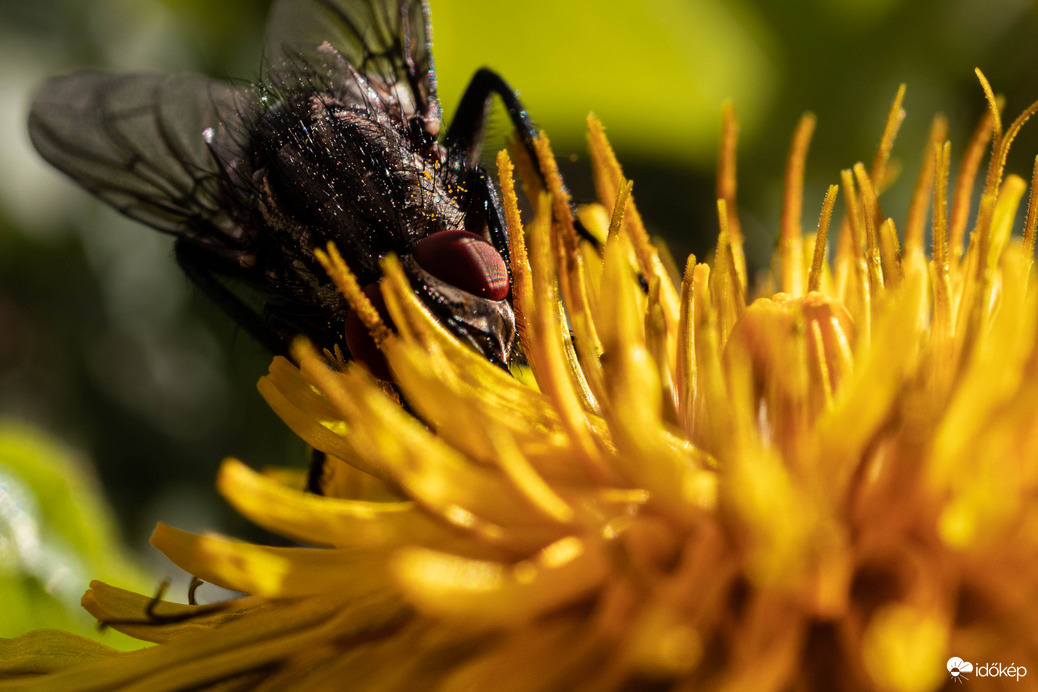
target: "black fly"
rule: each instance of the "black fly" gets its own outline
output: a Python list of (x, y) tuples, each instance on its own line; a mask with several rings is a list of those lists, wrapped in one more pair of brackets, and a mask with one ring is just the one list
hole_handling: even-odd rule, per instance
[(275, 353), (283, 353), (290, 339), (301, 333), (326, 348), (345, 340), (352, 356), (379, 377), (388, 378), (385, 364), (363, 326), (328, 280), (313, 253), (333, 241), (378, 307), (379, 258), (390, 252), (399, 255), (417, 294), (453, 333), (498, 365), (507, 366), (513, 356), (514, 318), (511, 306), (507, 239), (495, 187), (478, 163), (488, 107), (494, 94), (500, 97), (532, 159), (533, 126), (513, 91), (497, 74), (485, 69), (474, 74), (449, 129), (442, 133), (427, 6), (422, 0), (276, 0), (267, 26), (264, 75), (259, 84), (236, 86), (193, 74), (115, 74), (81, 72), (47, 82), (32, 106), (29, 129), (34, 144), (44, 158), (119, 211), (176, 238), (176, 258), (186, 274), (242, 326)]

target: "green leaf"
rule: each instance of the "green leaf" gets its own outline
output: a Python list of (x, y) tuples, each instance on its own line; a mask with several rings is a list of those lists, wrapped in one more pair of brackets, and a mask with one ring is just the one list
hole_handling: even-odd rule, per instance
[(560, 2), (556, 0), (528, 0), (522, 3), (481, 3), (435, 0), (431, 2), (434, 48), (440, 93), (449, 120), (472, 73), (484, 65), (501, 73), (518, 92), (537, 125), (546, 130), (560, 153), (584, 149), (583, 115), (593, 111), (609, 129), (610, 139), (615, 148), (677, 162), (706, 164), (715, 160), (722, 102), (730, 98), (738, 105), (741, 124), (751, 126), (764, 116), (777, 88), (777, 75), (771, 48), (775, 41), (751, 4), (719, 0), (646, 0), (637, 4), (624, 0)]
[(112, 517), (89, 466), (69, 450), (36, 430), (12, 424), (0, 424), (0, 603), (5, 615), (0, 620), (0, 637), (13, 637), (38, 628), (59, 628), (120, 648), (133, 648), (141, 644), (116, 632), (99, 632), (92, 618), (80, 606), (80, 599), (92, 578), (146, 592), (151, 588), (149, 580), (121, 546)]

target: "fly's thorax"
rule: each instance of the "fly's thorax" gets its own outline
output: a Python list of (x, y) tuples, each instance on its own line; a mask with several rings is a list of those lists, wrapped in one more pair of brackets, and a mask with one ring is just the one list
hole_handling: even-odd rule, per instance
[(439, 147), (426, 141), (416, 141), (411, 128), (379, 111), (376, 103), (364, 107), (350, 106), (313, 95), (289, 98), (269, 109), (258, 121), (249, 147), (254, 188), (261, 198), (252, 206), (269, 210), (264, 214), (279, 230), (290, 229), (281, 241), (314, 249), (333, 241), (362, 280), (372, 280), (379, 275), (378, 260), (387, 253), (407, 254), (418, 240), (440, 230), (465, 227), (465, 215), (456, 198), (460, 187), (452, 182), (453, 172), (440, 164)]

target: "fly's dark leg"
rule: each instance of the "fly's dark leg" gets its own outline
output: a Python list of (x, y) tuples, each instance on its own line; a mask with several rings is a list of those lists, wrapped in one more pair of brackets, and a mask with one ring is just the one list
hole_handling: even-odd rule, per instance
[[(329, 479), (330, 470), (328, 466), (329, 454), (311, 447), (310, 456), (310, 465), (308, 470), (305, 488), (306, 492), (321, 496), (325, 495), (325, 486)], [(404, 411), (426, 424), (428, 424), (411, 406), (398, 388), (394, 386), (393, 389), (399, 398), (400, 404)]]
[(260, 314), (250, 307), (214, 275), (218, 272), (226, 274), (226, 265), (222, 263), (215, 268), (212, 254), (195, 247), (183, 239), (178, 239), (174, 246), (177, 262), (191, 281), (238, 324), (242, 326), (249, 334), (273, 353), (286, 355), (288, 342), (286, 338), (271, 328)]
[(311, 449), (311, 460), (307, 477), (305, 490), (316, 495), (323, 495), (324, 476), (326, 471), (327, 455), (323, 452), (316, 449)]
[[(445, 144), (448, 150), (458, 156), (470, 166), (478, 165), (490, 103), (495, 94), (501, 98), (524, 147), (540, 177), (542, 187), (547, 187), (543, 174), (539, 158), (533, 144), (537, 131), (516, 93), (502, 77), (488, 68), (481, 68), (473, 76), (463, 95), (445, 138)], [(576, 217), (575, 206), (571, 203), (571, 211), (575, 228), (580, 236), (598, 245), (597, 241), (583, 226)]]
[(496, 94), (501, 98), (514, 125), (532, 161), (539, 162), (533, 144), (537, 131), (514, 91), (502, 77), (488, 68), (481, 68), (473, 76), (463, 95), (447, 133), (445, 143), (449, 151), (459, 153), (470, 167), (478, 164), (491, 98)]

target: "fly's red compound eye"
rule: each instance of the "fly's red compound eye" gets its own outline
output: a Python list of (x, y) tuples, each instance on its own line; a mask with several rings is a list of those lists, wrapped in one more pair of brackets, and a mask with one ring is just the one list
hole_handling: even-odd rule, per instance
[(414, 253), (415, 260), (423, 269), (439, 279), (469, 293), (492, 300), (502, 300), (507, 297), (510, 287), (505, 261), (495, 248), (477, 234), (461, 230), (448, 230), (431, 234), (417, 243)]
[[(391, 380), (391, 375), (388, 364), (383, 353), (378, 347), (364, 324), (354, 311), (349, 310), (345, 320), (345, 339), (352, 358), (374, 376), (383, 380)], [(385, 323), (389, 326), (394, 326), (389, 316), (387, 307), (377, 283), (372, 283), (364, 286), (362, 290), (369, 299)]]

